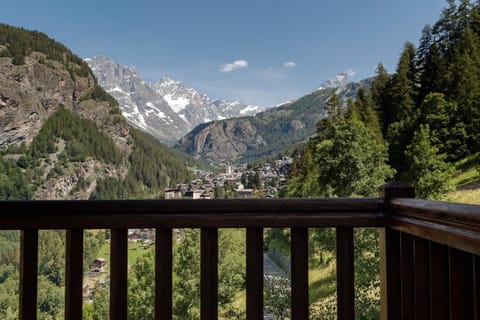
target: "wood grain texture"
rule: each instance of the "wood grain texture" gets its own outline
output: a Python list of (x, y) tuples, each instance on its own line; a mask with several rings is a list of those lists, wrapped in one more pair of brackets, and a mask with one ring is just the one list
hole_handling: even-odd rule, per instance
[(201, 293), (200, 318), (202, 320), (218, 319), (218, 228), (201, 228), (201, 265), (200, 288)]
[(355, 317), (354, 281), (354, 235), (353, 228), (349, 227), (341, 227), (336, 229), (336, 242), (337, 264), (337, 319), (342, 320), (354, 320)]
[(308, 320), (309, 308), (308, 283), (308, 228), (297, 228), (291, 228), (291, 320)]
[(246, 248), (247, 252), (246, 263), (246, 297), (247, 320), (264, 319), (263, 310), (263, 284), (264, 280), (263, 259), (263, 228), (247, 228), (246, 239)]
[(37, 284), (38, 262), (38, 230), (32, 229), (21, 231), (20, 260), (20, 290), (19, 295), (20, 299), (19, 306), (19, 320), (29, 320), (37, 318)]
[(383, 207), (383, 200), (379, 199), (293, 199), (249, 200), (130, 200), (104, 201), (0, 201), (0, 229), (26, 229), (34, 226), (39, 229), (106, 228), (122, 229), (131, 228), (155, 228), (159, 226), (172, 228), (191, 227), (315, 227), (349, 226), (378, 227), (384, 226)]
[(83, 251), (84, 253), (83, 247), (84, 235), (82, 229), (71, 229), (66, 231), (66, 248), (65, 255), (66, 259), (65, 276), (65, 320), (82, 320), (83, 298)]
[(128, 229), (111, 229), (111, 246), (110, 250), (111, 254), (110, 265), (110, 319), (121, 320), (127, 320), (127, 308), (128, 304), (127, 293), (128, 261), (128, 245), (127, 241)]
[(155, 255), (155, 320), (172, 320), (172, 247), (173, 243), (172, 238), (172, 228), (156, 228)]

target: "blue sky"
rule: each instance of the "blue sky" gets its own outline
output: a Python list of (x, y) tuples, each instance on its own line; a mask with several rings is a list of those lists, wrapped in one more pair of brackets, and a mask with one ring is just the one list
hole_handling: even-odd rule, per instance
[(248, 103), (269, 106), (299, 97), (312, 91), (326, 79), (342, 71), (355, 70), (352, 80), (359, 80), (373, 75), (378, 62), (383, 62), (389, 71), (393, 72), (405, 40), (417, 44), (424, 24), (434, 24), (447, 2), (443, 0), (245, 0), (134, 0), (130, 1), (92, 0), (45, 0), (1, 0), (0, 22), (44, 32), (67, 46), (83, 58), (105, 55), (122, 64), (135, 66), (145, 79), (154, 81), (166, 75), (208, 94), (213, 98), (238, 99)]

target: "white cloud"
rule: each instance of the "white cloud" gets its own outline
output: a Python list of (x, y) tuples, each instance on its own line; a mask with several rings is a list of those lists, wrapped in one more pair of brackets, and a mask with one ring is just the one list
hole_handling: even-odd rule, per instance
[(356, 75), (357, 73), (357, 71), (353, 69), (349, 68), (351, 69), (346, 70), (345, 73), (350, 77), (352, 77)]
[(247, 68), (248, 66), (248, 62), (245, 60), (237, 60), (232, 63), (224, 64), (223, 64), (220, 69), (220, 72), (231, 72), (238, 69)]
[(290, 61), (285, 63), (284, 62), (284, 66), (288, 68), (294, 68), (296, 66), (296, 62)]

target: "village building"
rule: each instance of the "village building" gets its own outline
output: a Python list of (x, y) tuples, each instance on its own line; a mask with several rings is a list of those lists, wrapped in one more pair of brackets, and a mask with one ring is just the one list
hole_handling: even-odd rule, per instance
[(94, 272), (103, 272), (107, 264), (106, 259), (102, 258), (96, 258), (92, 263), (90, 266), (90, 269)]

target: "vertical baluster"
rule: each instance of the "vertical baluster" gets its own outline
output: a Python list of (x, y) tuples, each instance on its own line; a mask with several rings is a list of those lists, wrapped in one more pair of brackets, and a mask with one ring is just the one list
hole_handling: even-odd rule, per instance
[(21, 241), (20, 272), (20, 290), (19, 319), (24, 320), (37, 319), (37, 281), (38, 259), (38, 230), (23, 230), (21, 233)]
[(474, 298), (475, 314), (474, 319), (476, 320), (480, 320), (480, 256), (475, 256), (474, 254), (474, 277), (475, 275), (474, 282), (474, 293), (475, 291)]
[(451, 290), (450, 299), (451, 310), (450, 308), (451, 315), (450, 319), (473, 319), (474, 314), (473, 285), (474, 281), (473, 272), (473, 262), (472, 255), (466, 252), (456, 249), (450, 248), (450, 286)]
[(413, 286), (413, 274), (414, 270), (413, 265), (413, 237), (410, 235), (401, 232), (400, 237), (401, 263), (401, 311), (401, 318), (405, 320), (409, 320), (414, 318), (414, 303), (415, 305)]
[(426, 240), (415, 236), (414, 241), (414, 289), (415, 311), (414, 310), (415, 319), (428, 319), (429, 315), (429, 276), (429, 242)]
[(66, 235), (66, 261), (65, 284), (65, 320), (82, 320), (82, 304), (83, 300), (82, 293), (83, 267), (83, 229), (73, 229), (71, 230), (67, 230)]
[(308, 294), (308, 228), (291, 228), (291, 306), (292, 320), (307, 320), (308, 318), (309, 299)]
[(247, 254), (247, 278), (246, 282), (247, 298), (247, 320), (263, 319), (263, 266), (263, 228), (247, 228), (247, 240), (246, 244)]
[(400, 234), (399, 232), (389, 228), (385, 228), (381, 234), (381, 247), (380, 245), (381, 256), (381, 320), (395, 320), (400, 319), (401, 311), (401, 302), (400, 263)]
[(128, 235), (128, 229), (111, 229), (111, 250), (110, 279), (110, 319), (121, 320), (127, 320), (127, 295), (128, 249), (127, 237)]
[(430, 320), (438, 320), (449, 319), (449, 285), (448, 248), (435, 242), (430, 242), (430, 299)]
[(172, 228), (156, 228), (156, 239), (155, 248), (156, 252), (155, 257), (155, 320), (172, 320)]
[(201, 288), (201, 320), (210, 320), (218, 318), (218, 228), (201, 228), (201, 276), (200, 280)]
[(340, 320), (350, 319), (351, 320), (355, 319), (354, 296), (354, 248), (353, 227), (338, 227), (336, 230), (336, 243), (337, 265), (337, 318)]

